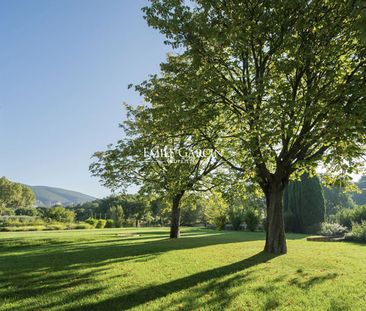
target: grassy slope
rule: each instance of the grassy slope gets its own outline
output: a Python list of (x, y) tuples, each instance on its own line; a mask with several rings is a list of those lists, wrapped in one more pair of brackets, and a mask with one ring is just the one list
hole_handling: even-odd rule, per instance
[(302, 235), (288, 235), (289, 254), (275, 257), (260, 253), (263, 246), (263, 233), (255, 233), (205, 231), (198, 229), (184, 229), (183, 239), (173, 241), (166, 238), (167, 229), (119, 229), (86, 231), (11, 233), (0, 233), (0, 310), (121, 310), (129, 308), (144, 310), (221, 310), (225, 309), (240, 310), (366, 310), (366, 247), (359, 244), (310, 242), (304, 240)]

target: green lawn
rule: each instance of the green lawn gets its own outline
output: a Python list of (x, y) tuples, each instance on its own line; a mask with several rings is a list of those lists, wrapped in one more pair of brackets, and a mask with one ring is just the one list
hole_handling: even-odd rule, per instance
[(122, 310), (130, 308), (140, 310), (310, 310), (366, 310), (366, 245), (338, 242), (307, 242), (302, 235), (288, 235), (288, 254), (276, 257), (262, 253), (264, 234), (260, 233), (230, 232), (185, 228), (181, 240), (169, 240), (167, 236), (168, 230), (160, 228), (138, 229), (125, 229), (6, 233), (0, 233), (0, 310)]

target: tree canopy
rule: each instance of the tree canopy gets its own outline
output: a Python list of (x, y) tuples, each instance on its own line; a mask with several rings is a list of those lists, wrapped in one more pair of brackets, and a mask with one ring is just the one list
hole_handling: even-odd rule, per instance
[[(190, 101), (191, 117), (195, 116), (197, 111), (210, 111), (210, 115), (222, 122), (220, 139), (213, 143), (228, 164), (260, 184), (267, 198), (267, 233), (266, 250), (277, 253), (286, 251), (283, 226), (282, 198), (285, 185), (293, 174), (301, 175), (304, 171), (314, 171), (321, 161), (332, 173), (342, 173), (346, 175), (357, 169), (361, 157), (365, 152), (365, 118), (366, 114), (365, 95), (365, 49), (359, 24), (362, 17), (357, 1), (322, 1), (286, 0), (257, 2), (245, 1), (222, 1), (196, 0), (187, 5), (185, 1), (152, 0), (150, 6), (144, 9), (148, 23), (166, 36), (166, 43), (181, 52), (175, 57), (171, 57), (162, 67), (163, 72), (173, 72), (185, 82), (184, 93), (189, 89), (189, 94), (200, 100)], [(186, 59), (183, 71), (178, 68), (182, 58)]]
[(127, 185), (140, 179), (156, 191), (163, 189), (176, 195), (198, 184), (206, 171), (202, 161), (178, 166), (154, 160), (141, 165), (141, 149), (167, 145), (173, 148), (197, 144), (218, 153), (220, 162), (241, 174), (239, 179), (257, 183), (265, 194), (267, 206), (266, 237), (265, 251), (282, 254), (287, 251), (284, 228), (283, 205), (283, 192), (290, 178), (314, 171), (321, 163), (331, 174), (342, 174), (345, 180), (362, 165), (366, 139), (365, 71), (366, 67), (366, 50), (361, 24), (364, 17), (358, 1), (341, 0), (333, 1), (278, 0), (268, 1), (223, 1), (197, 0), (188, 2), (181, 0), (152, 0), (144, 10), (147, 23), (161, 32), (174, 51), (161, 66), (161, 74), (152, 76), (136, 88), (148, 104), (128, 111), (135, 118), (126, 124), (127, 140), (121, 140), (114, 149), (96, 154), (99, 160), (92, 168), (93, 172), (102, 177), (107, 186)]
[(6, 208), (16, 209), (19, 208), (30, 208), (34, 207), (35, 201), (35, 196), (32, 190), (28, 187), (19, 183), (15, 183), (9, 180), (4, 177), (0, 177), (0, 207), (2, 206)]

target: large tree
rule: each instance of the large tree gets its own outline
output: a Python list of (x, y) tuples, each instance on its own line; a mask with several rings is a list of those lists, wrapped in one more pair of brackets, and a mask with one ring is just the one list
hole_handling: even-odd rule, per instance
[[(287, 253), (283, 214), (283, 191), (292, 175), (314, 170), (321, 162), (334, 172), (351, 173), (357, 166), (357, 159), (365, 153), (366, 124), (365, 83), (366, 46), (362, 43), (360, 22), (362, 18), (357, 1), (349, 0), (280, 0), (264, 1), (232, 0), (221, 1), (203, 0), (190, 1), (176, 0), (151, 0), (150, 6), (144, 9), (148, 23), (166, 36), (166, 43), (176, 49), (178, 55), (170, 59), (161, 69), (166, 72), (173, 72), (186, 83), (181, 92), (199, 99), (190, 101), (191, 116), (189, 122), (206, 112), (221, 116), (222, 123), (221, 130), (226, 132), (219, 140), (211, 141), (213, 147), (219, 149), (221, 156), (230, 167), (239, 171), (249, 179), (258, 182), (265, 195), (267, 204), (267, 217), (265, 250), (272, 253)], [(182, 58), (189, 60), (178, 71), (176, 61)]]

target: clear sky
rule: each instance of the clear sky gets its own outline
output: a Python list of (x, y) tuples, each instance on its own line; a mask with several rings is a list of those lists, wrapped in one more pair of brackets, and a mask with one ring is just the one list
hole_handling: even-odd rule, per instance
[(163, 45), (163, 37), (155, 30), (149, 28), (143, 18), (141, 9), (148, 1), (140, 0), (0, 0), (0, 176), (5, 176), (11, 180), (32, 185), (42, 185), (62, 187), (99, 197), (106, 195), (110, 192), (99, 185), (97, 179), (91, 177), (88, 168), (91, 156), (95, 151), (105, 149), (108, 144), (116, 141), (123, 135), (117, 125), (126, 117), (121, 104), (126, 101), (133, 104), (141, 102), (134, 90), (127, 90), (127, 84), (142, 82), (150, 74), (158, 72), (160, 62), (164, 60), (169, 48)]

